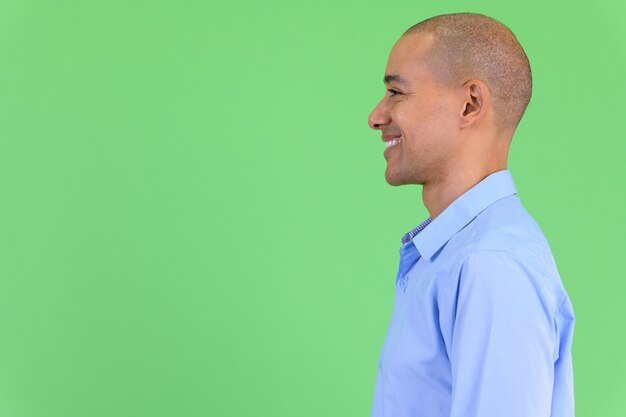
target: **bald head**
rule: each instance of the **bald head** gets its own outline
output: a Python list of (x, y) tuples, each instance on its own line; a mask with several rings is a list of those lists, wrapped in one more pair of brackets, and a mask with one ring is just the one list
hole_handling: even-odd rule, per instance
[(402, 36), (409, 36), (415, 34), (432, 34), (435, 40), (426, 56), (426, 61), (436, 79), (446, 85), (459, 86), (472, 79), (479, 79), (487, 85), (492, 99), (496, 122), (499, 128), (514, 130), (522, 117), (530, 100), (532, 88), (531, 70), (527, 56), (514, 35), (507, 27), (494, 19), (483, 15), (470, 13), (457, 13), (437, 16), (423, 21), (409, 28)]

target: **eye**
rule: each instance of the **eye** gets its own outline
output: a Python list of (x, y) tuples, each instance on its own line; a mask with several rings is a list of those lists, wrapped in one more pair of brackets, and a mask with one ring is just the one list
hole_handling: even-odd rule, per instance
[(395, 96), (396, 95), (401, 94), (401, 93), (397, 91), (392, 89), (388, 89), (387, 91), (389, 92), (391, 96)]

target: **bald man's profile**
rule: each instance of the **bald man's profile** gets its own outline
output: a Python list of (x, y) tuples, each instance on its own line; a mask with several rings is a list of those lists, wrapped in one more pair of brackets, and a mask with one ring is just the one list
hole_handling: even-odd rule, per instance
[(480, 14), (460, 13), (432, 17), (409, 28), (392, 47), (384, 75), (386, 93), (369, 116), (370, 128), (381, 131), (386, 162), (385, 179), (391, 185), (422, 184), (422, 200), (430, 216), (402, 237), (392, 317), (379, 359), (372, 413), (372, 417), (574, 417), (574, 399), (571, 349), (575, 319), (572, 305), (562, 283), (549, 246), (540, 228), (522, 205), (506, 163), (512, 138), (532, 96), (532, 77), (528, 58), (512, 31), (496, 20)]

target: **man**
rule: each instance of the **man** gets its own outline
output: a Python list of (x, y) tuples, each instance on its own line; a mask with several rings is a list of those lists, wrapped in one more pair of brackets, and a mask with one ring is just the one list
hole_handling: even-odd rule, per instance
[(403, 237), (392, 318), (379, 361), (372, 412), (373, 417), (511, 417), (574, 416), (574, 406), (571, 350), (574, 322), (573, 310), (543, 233), (521, 204), (506, 163), (512, 137), (531, 97), (531, 73), (527, 57), (512, 32), (498, 21), (479, 14), (464, 13), (438, 16), (421, 22), (406, 31), (391, 50), (384, 79), (388, 91), (369, 116), (369, 127), (381, 131), (385, 143), (386, 179), (390, 185), (422, 184), (422, 199), (431, 216)]

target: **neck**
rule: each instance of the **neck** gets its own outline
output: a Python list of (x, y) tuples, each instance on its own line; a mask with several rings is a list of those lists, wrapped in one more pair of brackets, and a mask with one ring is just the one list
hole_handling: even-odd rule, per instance
[[(512, 131), (498, 134), (480, 131), (473, 136), (466, 137), (458, 140), (464, 147), (456, 152), (457, 157), (452, 159), (444, 165), (432, 176), (431, 180), (423, 182), (422, 197), (425, 206), (433, 220), (460, 196), (491, 174), (498, 171), (507, 169), (507, 163)], [(485, 155), (490, 155), (486, 160)]]
[(452, 172), (435, 182), (424, 183), (422, 191), (422, 199), (425, 206), (429, 213), (432, 221), (438, 216), (453, 202), (459, 197), (492, 173), (506, 169), (506, 164), (488, 167), (483, 168), (485, 169), (471, 171), (465, 170), (460, 170), (456, 172)]

